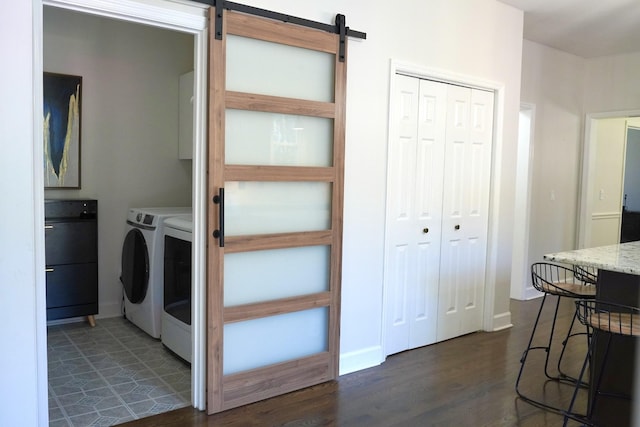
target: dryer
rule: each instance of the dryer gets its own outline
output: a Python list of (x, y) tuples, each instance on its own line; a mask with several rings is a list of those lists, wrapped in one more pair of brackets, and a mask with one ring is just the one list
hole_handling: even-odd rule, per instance
[(169, 217), (165, 222), (164, 233), (164, 293), (163, 310), (161, 315), (162, 333), (162, 343), (170, 350), (189, 363), (192, 361), (192, 336), (191, 332), (192, 316), (192, 228), (192, 216)]
[(124, 313), (126, 318), (154, 338), (161, 338), (161, 324), (163, 272), (163, 232), (165, 219), (172, 216), (191, 214), (191, 207), (155, 207), (153, 208), (133, 208), (128, 211), (126, 223), (126, 232), (122, 251), (120, 280), (123, 286), (124, 294)]

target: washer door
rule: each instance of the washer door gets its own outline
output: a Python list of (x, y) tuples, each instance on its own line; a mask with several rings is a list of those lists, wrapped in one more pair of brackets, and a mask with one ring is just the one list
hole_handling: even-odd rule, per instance
[(149, 258), (147, 246), (142, 232), (138, 229), (131, 229), (126, 235), (123, 246), (121, 265), (122, 270), (120, 280), (122, 282), (126, 296), (130, 302), (136, 304), (142, 302), (145, 298), (148, 286), (149, 276)]

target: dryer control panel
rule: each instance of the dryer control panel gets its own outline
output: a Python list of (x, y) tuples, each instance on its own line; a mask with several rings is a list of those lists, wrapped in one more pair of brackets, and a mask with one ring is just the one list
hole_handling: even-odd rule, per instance
[(161, 207), (155, 207), (151, 208), (130, 208), (127, 215), (127, 223), (131, 225), (142, 226), (142, 228), (152, 229), (162, 224), (161, 223), (167, 216), (183, 214), (190, 214), (192, 210), (190, 207), (169, 207), (165, 208)]

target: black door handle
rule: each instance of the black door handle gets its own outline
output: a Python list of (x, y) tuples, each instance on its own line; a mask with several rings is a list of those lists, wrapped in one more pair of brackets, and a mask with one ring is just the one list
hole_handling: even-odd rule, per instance
[(219, 190), (219, 194), (213, 197), (213, 203), (219, 205), (219, 228), (213, 231), (213, 237), (219, 239), (219, 246), (224, 248), (224, 188), (220, 187)]

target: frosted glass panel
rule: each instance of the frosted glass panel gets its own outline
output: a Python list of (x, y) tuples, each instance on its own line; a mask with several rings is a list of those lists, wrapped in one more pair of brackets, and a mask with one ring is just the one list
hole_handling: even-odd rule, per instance
[(323, 182), (225, 182), (225, 234), (228, 236), (326, 230), (330, 228), (331, 220), (331, 184)]
[(326, 307), (308, 310), (229, 324), (224, 325), (223, 373), (226, 375), (312, 355), (328, 350), (328, 311)]
[(312, 246), (305, 247), (225, 254), (224, 263), (224, 307), (271, 300), (328, 291), (329, 287), (330, 255), (330, 248), (326, 246)]
[(232, 35), (226, 35), (226, 90), (327, 102), (333, 102), (334, 94), (334, 67), (335, 55), (327, 53)]
[(323, 166), (328, 167), (332, 165), (333, 127), (333, 119), (238, 110), (227, 110), (225, 125), (225, 163), (231, 165)]

